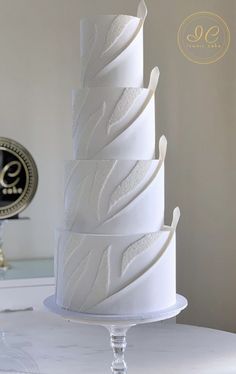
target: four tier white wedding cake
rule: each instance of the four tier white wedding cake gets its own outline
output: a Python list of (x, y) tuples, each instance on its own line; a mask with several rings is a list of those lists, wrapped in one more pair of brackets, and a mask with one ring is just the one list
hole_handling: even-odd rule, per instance
[(171, 227), (164, 225), (164, 165), (167, 143), (163, 135), (159, 142), (159, 159), (155, 159), (155, 92), (159, 77), (159, 71), (157, 67), (152, 71), (148, 88), (143, 88), (143, 27), (147, 12), (145, 3), (141, 0), (136, 17), (125, 15), (102, 15), (81, 20), (81, 88), (75, 91), (73, 97), (73, 137), (74, 159), (66, 163), (65, 194), (65, 217), (64, 228), (59, 231), (56, 259), (56, 301), (59, 306), (73, 311), (111, 315), (134, 315), (161, 310), (174, 305), (176, 301), (176, 289), (175, 232), (180, 214), (178, 207), (174, 211)]

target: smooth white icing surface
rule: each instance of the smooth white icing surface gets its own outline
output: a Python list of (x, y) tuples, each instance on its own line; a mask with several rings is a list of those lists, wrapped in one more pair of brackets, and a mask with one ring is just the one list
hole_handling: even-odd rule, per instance
[(82, 20), (80, 29), (81, 39), (80, 43), (81, 49), (81, 78), (80, 87), (102, 86), (125, 87), (143, 87), (143, 26), (147, 13), (146, 5), (142, 0), (138, 8), (137, 17), (125, 15), (104, 15), (87, 18)]
[(159, 232), (145, 234), (121, 236), (103, 235), (88, 235), (67, 231), (60, 231), (58, 240), (57, 289), (57, 302), (60, 306), (77, 311), (106, 314), (118, 314), (148, 312), (165, 308), (175, 303), (176, 292), (175, 275), (175, 232), (179, 217), (179, 209), (175, 208), (173, 219), (171, 227), (164, 226)]
[(83, 88), (75, 91), (73, 99), (73, 137), (74, 159), (115, 159), (142, 160), (154, 158), (155, 152), (155, 92), (157, 85), (159, 76), (159, 72), (158, 68), (154, 68), (151, 74), (149, 86), (147, 89), (141, 88), (115, 88), (107, 87)]

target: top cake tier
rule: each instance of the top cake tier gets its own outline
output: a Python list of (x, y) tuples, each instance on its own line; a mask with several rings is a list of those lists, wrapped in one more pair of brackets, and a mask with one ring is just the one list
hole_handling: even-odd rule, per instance
[(147, 13), (147, 9), (143, 0), (139, 3), (137, 17), (125, 15), (101, 15), (81, 20), (80, 28), (81, 64), (80, 87), (101, 87), (105, 86), (116, 87), (143, 87), (143, 26)]

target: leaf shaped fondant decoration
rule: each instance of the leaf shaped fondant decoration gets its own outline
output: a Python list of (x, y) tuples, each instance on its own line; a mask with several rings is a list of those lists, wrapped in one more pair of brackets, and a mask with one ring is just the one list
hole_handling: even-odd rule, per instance
[(78, 135), (77, 138), (78, 138), (78, 142), (76, 142), (77, 146), (75, 150), (75, 154), (77, 155), (79, 150), (80, 154), (86, 155), (89, 158), (88, 156), (89, 148), (91, 141), (96, 130), (99, 125), (104, 117), (106, 110), (106, 104), (104, 101), (101, 106), (93, 113), (92, 113), (86, 121), (86, 125)]
[(66, 270), (66, 269), (69, 264), (70, 264), (71, 260), (75, 253), (79, 251), (80, 248), (84, 241), (84, 239), (86, 238), (81, 236), (79, 240), (78, 239), (75, 235), (68, 235), (68, 238), (65, 244), (64, 245), (64, 268), (63, 270), (65, 274)]
[(159, 157), (160, 161), (164, 162), (166, 156), (167, 148), (167, 140), (165, 136), (163, 135), (162, 135), (159, 141)]
[[(110, 69), (110, 65), (115, 63), (118, 57), (122, 57), (120, 56), (127, 51), (127, 50), (137, 38), (143, 27), (145, 19), (147, 15), (147, 8), (145, 2), (141, 0), (139, 5), (138, 8), (137, 15), (140, 20), (137, 25), (136, 29), (132, 34), (127, 42), (117, 48), (117, 52), (112, 53), (109, 57), (110, 58), (105, 58), (105, 62), (103, 61), (102, 62), (100, 67), (96, 73), (94, 73), (94, 78), (97, 76), (104, 74), (106, 71)], [(105, 54), (101, 52), (101, 57)], [(119, 17), (128, 17), (123, 15)], [(125, 28), (127, 32), (127, 28), (128, 24)], [(118, 40), (120, 39), (116, 39), (116, 43)], [(108, 45), (107, 43), (104, 45)], [(114, 44), (113, 42), (112, 47)], [(108, 43), (111, 44), (111, 42)]]
[(110, 258), (111, 246), (108, 246), (104, 251), (99, 266), (97, 274), (91, 289), (89, 292), (87, 297), (85, 301), (81, 307), (81, 311), (85, 311), (90, 309), (91, 307), (95, 305), (108, 296), (109, 292), (110, 284)]
[(81, 280), (86, 272), (88, 272), (88, 264), (91, 251), (80, 261), (80, 263), (79, 264), (72, 273), (69, 277), (64, 287), (65, 302), (70, 308), (73, 301), (74, 295), (76, 291), (80, 285)]
[(125, 32), (127, 27), (130, 23), (132, 21), (132, 17), (123, 15), (118, 15), (120, 16), (115, 17), (107, 33), (104, 48), (102, 52), (102, 56), (103, 55), (109, 51), (116, 43), (122, 36)]
[(118, 202), (136, 189), (140, 183), (142, 183), (150, 167), (151, 163), (151, 160), (150, 162), (146, 160), (144, 161), (137, 161), (137, 162), (134, 167), (129, 173), (123, 181), (116, 187), (111, 196), (109, 204), (109, 209), (108, 214), (112, 209)]
[(70, 197), (69, 202), (65, 201), (65, 214), (64, 212), (65, 218), (65, 222), (66, 226), (68, 229), (72, 229), (74, 224), (76, 220), (77, 215), (80, 210), (79, 208), (82, 202), (88, 197), (87, 192), (90, 185), (90, 181), (91, 175), (88, 175), (82, 179), (80, 183), (80, 187), (76, 186), (70, 193)]
[(112, 293), (106, 298), (105, 298), (99, 303), (95, 306), (102, 306), (104, 302), (105, 303), (113, 301), (117, 302), (118, 298), (125, 294), (127, 295), (128, 290), (129, 290), (133, 289), (139, 285), (141, 281), (147, 277), (153, 270), (159, 261), (168, 249), (171, 242), (175, 233), (176, 229), (180, 216), (180, 211), (178, 207), (174, 210), (173, 214), (173, 218), (171, 227), (167, 227), (163, 226), (164, 231), (165, 229), (169, 231), (168, 236), (165, 242), (155, 258), (154, 259), (146, 268), (143, 268), (143, 271), (127, 284), (120, 288), (119, 290)]
[(143, 20), (144, 21), (147, 16), (147, 7), (144, 0), (141, 0), (138, 7), (137, 13), (137, 17)]
[(159, 68), (156, 65), (156, 68), (155, 66), (151, 72), (149, 84), (148, 89), (152, 91), (152, 93), (155, 93), (159, 80), (160, 74)]
[(142, 94), (142, 89), (136, 88), (125, 88), (123, 92), (115, 107), (115, 108), (109, 120), (107, 128), (107, 133), (109, 134), (113, 128), (114, 127), (126, 116), (133, 106), (138, 97)]
[(97, 217), (99, 222), (101, 218), (101, 209), (102, 203), (101, 205), (103, 193), (107, 184), (108, 181), (117, 164), (117, 160), (114, 160), (111, 165), (111, 166), (106, 175), (104, 179), (104, 177), (103, 173), (100, 173), (99, 175), (99, 179), (102, 181), (104, 181), (100, 189), (97, 201)]
[(100, 114), (100, 116), (93, 126), (91, 131), (88, 137), (85, 141), (86, 147), (86, 152), (88, 159), (89, 157), (89, 148), (95, 132), (97, 128), (101, 122), (105, 115), (106, 111), (106, 102), (103, 102)]
[[(159, 144), (160, 155), (158, 164), (152, 175), (142, 188), (136, 193), (136, 190), (129, 202), (122, 207), (116, 212), (114, 213), (103, 222), (103, 224), (110, 222), (127, 209), (131, 204), (135, 203), (136, 199), (138, 199), (149, 187), (152, 183), (154, 179), (158, 176), (159, 172), (160, 171), (165, 160), (165, 158), (167, 147), (167, 143), (166, 139), (163, 135), (160, 139)], [(118, 187), (117, 190), (116, 194), (120, 194)], [(145, 161), (138, 161), (143, 163)], [(113, 197), (112, 200), (114, 199)], [(111, 201), (110, 204), (111, 206)]]
[(144, 252), (148, 250), (149, 247), (153, 245), (158, 238), (160, 233), (158, 232), (154, 232), (156, 233), (151, 233), (144, 236), (142, 238), (135, 242), (130, 245), (125, 251), (122, 258), (121, 275), (123, 275), (132, 262), (140, 255)]

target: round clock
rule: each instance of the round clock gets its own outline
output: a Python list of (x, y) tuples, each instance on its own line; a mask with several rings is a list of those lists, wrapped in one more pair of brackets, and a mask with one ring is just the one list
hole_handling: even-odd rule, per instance
[(7, 138), (0, 137), (0, 220), (14, 217), (16, 216), (27, 207), (32, 200), (36, 192), (38, 183), (38, 174), (36, 165), (30, 153), (22, 145), (15, 141)]

